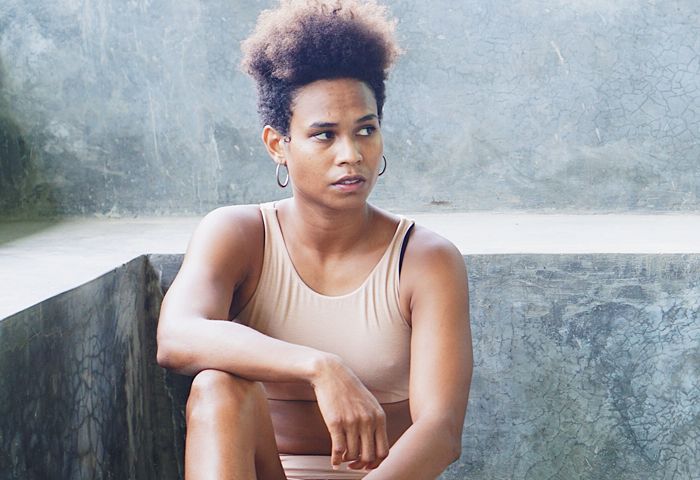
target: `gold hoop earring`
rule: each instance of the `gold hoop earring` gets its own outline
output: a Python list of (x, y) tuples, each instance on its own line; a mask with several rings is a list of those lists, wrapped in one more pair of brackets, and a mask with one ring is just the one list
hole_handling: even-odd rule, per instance
[[(281, 188), (285, 188), (288, 185), (289, 181), (289, 174), (287, 165), (278, 163), (276, 167), (276, 179), (277, 183)], [(280, 167), (284, 166), (286, 172), (286, 176), (283, 183), (280, 179)]]
[(378, 176), (380, 176), (385, 173), (387, 166), (387, 161), (385, 156), (383, 154), (382, 156), (383, 162), (384, 162), (382, 170), (379, 172)]

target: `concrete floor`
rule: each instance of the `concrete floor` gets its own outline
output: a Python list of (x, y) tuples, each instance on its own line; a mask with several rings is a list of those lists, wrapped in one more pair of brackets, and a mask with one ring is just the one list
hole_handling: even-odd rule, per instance
[[(151, 253), (181, 253), (185, 251), (189, 238), (199, 218), (166, 217), (161, 218), (109, 219), (78, 219), (55, 222), (14, 222), (0, 223), (0, 320), (45, 299), (78, 286), (142, 254)], [(700, 253), (700, 215), (552, 215), (473, 213), (452, 213), (448, 214), (416, 214), (408, 216), (452, 241), (465, 254), (554, 253)]]

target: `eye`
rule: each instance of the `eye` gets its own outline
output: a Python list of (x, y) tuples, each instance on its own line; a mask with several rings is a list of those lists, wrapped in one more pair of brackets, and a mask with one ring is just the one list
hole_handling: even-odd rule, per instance
[(361, 128), (358, 132), (358, 135), (363, 136), (369, 136), (373, 134), (377, 129), (376, 127), (369, 125), (370, 126), (365, 126)]
[(323, 131), (312, 135), (312, 138), (323, 141), (329, 140), (333, 138), (333, 132), (327, 131)]

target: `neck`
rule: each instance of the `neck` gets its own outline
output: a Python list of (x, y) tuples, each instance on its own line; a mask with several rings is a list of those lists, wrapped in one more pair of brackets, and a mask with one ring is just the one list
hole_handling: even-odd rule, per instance
[(312, 250), (324, 257), (346, 252), (367, 236), (374, 214), (372, 207), (366, 203), (360, 208), (340, 211), (330, 209), (316, 205), (311, 205), (292, 196), (283, 209), (283, 213), (286, 220), (284, 225), (288, 238), (296, 244)]

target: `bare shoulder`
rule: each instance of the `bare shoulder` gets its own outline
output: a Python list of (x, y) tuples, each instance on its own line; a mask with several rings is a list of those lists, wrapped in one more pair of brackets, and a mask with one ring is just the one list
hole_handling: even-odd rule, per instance
[(207, 214), (200, 222), (190, 240), (182, 267), (195, 262), (199, 265), (222, 271), (228, 272), (245, 270), (247, 264), (262, 251), (264, 240), (264, 230), (260, 208), (256, 205), (238, 205), (218, 208)]
[(406, 250), (403, 267), (408, 274), (413, 273), (421, 273), (434, 272), (438, 273), (443, 269), (464, 268), (464, 261), (462, 255), (454, 244), (445, 238), (427, 228), (416, 225), (411, 234)]
[(465, 297), (468, 293), (466, 268), (462, 254), (453, 243), (436, 233), (424, 227), (416, 225), (409, 239), (405, 253), (402, 269), (400, 290), (409, 310), (413, 312), (417, 303), (429, 301), (431, 303), (439, 299), (450, 301)]
[(207, 239), (214, 240), (220, 236), (229, 237), (239, 235), (249, 235), (256, 229), (262, 231), (262, 219), (259, 206), (255, 205), (232, 205), (218, 208), (208, 213), (200, 222), (195, 232), (195, 235), (202, 236)]
[(169, 318), (181, 318), (188, 315), (205, 318), (226, 319), (229, 312), (234, 291), (245, 281), (254, 266), (256, 252), (262, 252), (264, 240), (264, 231), (259, 206), (245, 206), (220, 207), (206, 215), (195, 230), (189, 243), (183, 263), (161, 306), (161, 321), (165, 321)]

